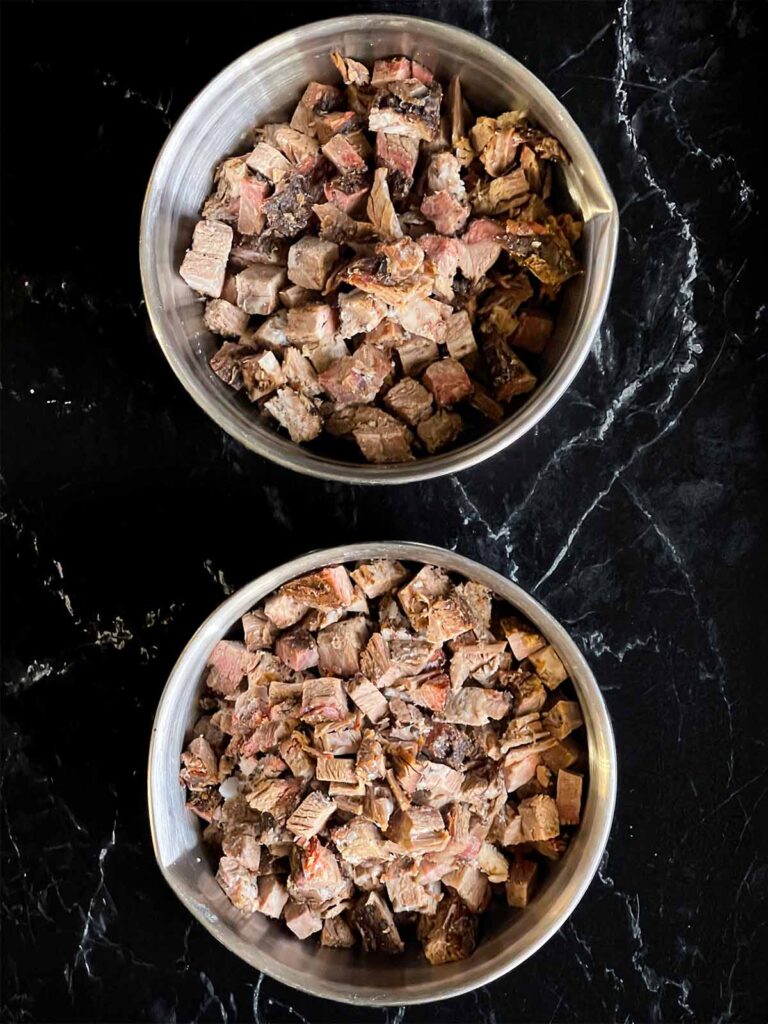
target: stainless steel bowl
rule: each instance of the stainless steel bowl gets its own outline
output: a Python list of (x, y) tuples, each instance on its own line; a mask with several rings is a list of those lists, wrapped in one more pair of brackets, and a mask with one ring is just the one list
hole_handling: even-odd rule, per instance
[[(325, 998), (364, 1005), (397, 1005), (421, 1003), (448, 998), (484, 985), (521, 963), (547, 941), (565, 922), (582, 897), (598, 867), (608, 839), (616, 796), (616, 756), (609, 716), (593, 674), (567, 632), (538, 602), (503, 576), (467, 558), (445, 549), (414, 543), (360, 543), (310, 553), (266, 573), (228, 598), (200, 627), (182, 653), (164, 689), (155, 718), (149, 756), (148, 795), (153, 844), (160, 870), (183, 904), (225, 946), (255, 968), (292, 987)], [(250, 608), (285, 581), (328, 564), (382, 557), (434, 564), (479, 581), (516, 608), (552, 642), (569, 671), (583, 710), (588, 742), (589, 784), (581, 825), (563, 860), (556, 864), (530, 906), (523, 912), (510, 911), (484, 929), (487, 933), (470, 960), (434, 968), (421, 959), (375, 957), (358, 952), (323, 949), (313, 942), (299, 942), (281, 925), (258, 914), (246, 919), (230, 904), (216, 882), (203, 849), (199, 820), (185, 808), (185, 794), (178, 780), (180, 754), (196, 717), (204, 667), (211, 649)]]
[[(497, 453), (535, 425), (563, 394), (584, 361), (604, 313), (613, 271), (618, 232), (617, 205), (593, 151), (564, 107), (530, 71), (498, 47), (456, 27), (413, 17), (367, 14), (320, 21), (283, 34), (247, 52), (218, 75), (187, 108), (164, 144), (148, 184), (141, 225), (140, 260), (145, 300), (154, 331), (173, 370), (194, 400), (228, 433), (250, 449), (282, 465), (313, 476), (353, 483), (401, 483), (456, 472)], [(334, 48), (364, 60), (400, 52), (419, 57), (443, 79), (458, 71), (475, 112), (489, 113), (522, 107), (563, 142), (573, 161), (564, 171), (568, 189), (585, 222), (582, 255), (585, 273), (570, 284), (552, 342), (548, 345), (540, 386), (514, 415), (481, 438), (450, 452), (395, 466), (364, 465), (317, 456), (257, 422), (254, 412), (214, 376), (207, 364), (216, 342), (203, 326), (201, 304), (177, 273), (203, 202), (211, 188), (213, 169), (226, 156), (245, 147), (245, 134), (257, 124), (286, 118), (309, 79), (335, 80), (327, 54)]]

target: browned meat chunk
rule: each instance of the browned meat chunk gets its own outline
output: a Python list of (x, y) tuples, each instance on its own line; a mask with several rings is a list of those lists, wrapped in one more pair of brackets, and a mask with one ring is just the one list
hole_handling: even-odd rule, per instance
[(519, 806), (523, 835), (527, 841), (545, 840), (559, 835), (560, 830), (557, 804), (551, 797), (544, 795), (538, 795), (522, 801)]
[(437, 231), (444, 235), (454, 235), (463, 229), (467, 222), (470, 211), (470, 207), (448, 191), (439, 191), (426, 196), (422, 201), (420, 208), (422, 213), (433, 222)]
[(186, 254), (180, 269), (181, 276), (190, 287), (203, 294), (216, 298), (221, 295), (233, 237), (232, 227), (220, 221), (203, 220), (196, 225), (193, 235), (192, 247)]
[(363, 64), (351, 58), (342, 56), (338, 51), (331, 52), (331, 59), (341, 76), (345, 84), (366, 85), (370, 82), (370, 74), (367, 67)]
[(473, 914), (458, 896), (445, 896), (438, 906), (436, 913), (432, 917), (424, 916), (419, 923), (419, 935), (425, 956), (431, 964), (436, 965), (467, 959), (474, 951), (477, 940), (477, 916)]
[(242, 618), (242, 622), (245, 644), (249, 651), (270, 650), (277, 636), (277, 630), (264, 612), (257, 609), (245, 614)]
[(428, 391), (420, 384), (411, 378), (405, 378), (389, 390), (385, 396), (384, 403), (388, 410), (397, 415), (412, 427), (416, 426), (423, 420), (430, 416), (432, 409), (432, 399)]
[(501, 657), (505, 650), (506, 646), (503, 642), (467, 644), (460, 647), (451, 657), (450, 676), (452, 688), (458, 690), (470, 675), (483, 681), (492, 679), (498, 671)]
[(560, 699), (543, 715), (543, 722), (550, 734), (561, 741), (572, 732), (583, 725), (580, 709), (578, 702)]
[(359, 899), (352, 912), (352, 920), (361, 937), (363, 948), (366, 952), (379, 952), (387, 954), (402, 953), (405, 947), (399, 933), (391, 911), (384, 900), (376, 892), (371, 892), (367, 897)]
[(531, 654), (542, 649), (546, 644), (546, 640), (526, 621), (514, 616), (501, 619), (501, 625), (513, 654), (518, 661), (522, 661)]
[(289, 347), (286, 351), (283, 359), (282, 368), (286, 381), (292, 388), (308, 398), (320, 395), (322, 391), (317, 379), (317, 375), (310, 361), (295, 348)]
[(381, 239), (389, 241), (402, 237), (403, 232), (392, 202), (387, 182), (388, 170), (384, 167), (378, 167), (375, 172), (373, 183), (367, 205), (367, 215)]
[(433, 453), (438, 451), (455, 441), (460, 434), (463, 426), (461, 416), (457, 413), (449, 412), (444, 409), (440, 409), (432, 416), (419, 423), (417, 429), (418, 436), (424, 444), (428, 452)]
[(255, 401), (265, 398), (284, 384), (285, 380), (280, 363), (272, 352), (268, 351), (255, 355), (249, 355), (241, 360), (241, 368), (244, 388), (250, 400)]
[(327, 202), (323, 204), (317, 204), (313, 206), (313, 212), (317, 215), (319, 222), (319, 234), (321, 238), (328, 239), (338, 243), (364, 242), (374, 237), (374, 229), (372, 225), (366, 222), (355, 220), (333, 202)]
[(265, 407), (270, 414), (287, 430), (292, 440), (299, 443), (312, 440), (322, 431), (322, 419), (317, 411), (308, 399), (289, 388), (281, 388), (273, 398), (266, 402)]
[(402, 326), (411, 333), (435, 342), (443, 341), (447, 330), (446, 323), (446, 318), (452, 314), (452, 308), (439, 301), (427, 298), (419, 298), (397, 311)]
[(425, 386), (433, 395), (438, 406), (443, 407), (451, 405), (469, 396), (472, 391), (472, 384), (462, 364), (451, 358), (444, 358), (430, 365), (424, 372), (422, 379)]
[(551, 314), (543, 310), (531, 310), (522, 312), (519, 319), (519, 325), (511, 340), (511, 344), (515, 346), (537, 354), (542, 352), (546, 346), (553, 332), (554, 322)]
[(393, 81), (404, 81), (412, 78), (412, 64), (409, 58), (401, 56), (385, 59), (379, 59), (374, 62), (371, 84), (376, 87), (381, 86)]
[[(391, 81), (378, 91), (370, 110), (368, 125), (370, 131), (409, 136), (429, 142), (435, 138), (439, 127), (442, 90), (436, 82), (425, 84), (413, 78), (403, 80)], [(377, 84), (374, 72), (373, 85)]]
[(525, 268), (546, 285), (558, 286), (579, 272), (581, 268), (574, 256), (569, 243), (560, 230), (553, 230), (534, 222), (507, 221), (506, 232), (500, 236), (501, 245), (519, 265)]
[(450, 723), (477, 726), (483, 726), (491, 720), (500, 720), (508, 714), (511, 707), (511, 699), (503, 692), (476, 687), (465, 687), (449, 695), (445, 707), (440, 716), (442, 720)]
[(466, 311), (461, 310), (455, 313), (448, 319), (445, 337), (445, 343), (449, 354), (453, 360), (461, 360), (477, 351), (477, 346), (472, 329), (471, 322)]
[(278, 293), (286, 281), (285, 268), (265, 265), (254, 265), (244, 270), (236, 276), (236, 282), (238, 305), (249, 314), (257, 314), (266, 315), (275, 311), (279, 305)]
[(341, 337), (346, 339), (360, 333), (367, 333), (375, 328), (381, 321), (387, 312), (387, 308), (384, 302), (374, 296), (354, 288), (354, 291), (342, 293), (339, 297), (340, 326), (339, 333)]
[(239, 337), (247, 327), (249, 318), (248, 314), (231, 303), (223, 299), (214, 299), (207, 303), (204, 315), (204, 321), (207, 328), (213, 333), (228, 337)]
[(347, 570), (342, 566), (330, 566), (298, 578), (284, 585), (280, 592), (310, 607), (321, 608), (330, 608), (347, 607), (354, 599), (354, 589)]
[(303, 685), (301, 715), (304, 720), (311, 723), (316, 723), (328, 721), (337, 721), (346, 717), (348, 710), (346, 696), (340, 679), (331, 677), (326, 678), (306, 679)]
[(355, 675), (359, 670), (360, 654), (368, 640), (369, 630), (365, 618), (360, 615), (328, 626), (319, 631), (317, 638), (320, 671), (326, 675), (345, 678)]
[(202, 736), (198, 736), (191, 742), (181, 758), (183, 767), (180, 776), (181, 782), (193, 791), (202, 790), (219, 782), (218, 760), (209, 742)]
[(398, 358), (404, 375), (409, 376), (418, 374), (438, 358), (439, 352), (437, 343), (427, 338), (419, 337), (409, 337), (397, 343), (396, 348)]
[(529, 903), (535, 887), (538, 866), (535, 861), (527, 859), (518, 859), (510, 866), (509, 877), (506, 883), (506, 895), (509, 906), (519, 908), (525, 908)]
[(290, 281), (305, 288), (320, 291), (324, 288), (329, 274), (339, 255), (339, 249), (335, 243), (310, 236), (305, 236), (289, 248), (287, 275)]
[(292, 172), (293, 168), (290, 161), (275, 147), (265, 142), (259, 142), (248, 156), (246, 162), (249, 168), (258, 172), (273, 183), (279, 182)]
[(355, 943), (355, 939), (353, 931), (345, 919), (341, 916), (337, 916), (332, 918), (326, 918), (322, 924), (322, 930), (320, 942), (322, 946), (333, 948), (352, 948)]
[(411, 449), (412, 435), (405, 426), (393, 417), (379, 409), (371, 408), (366, 415), (358, 417), (352, 434), (362, 453), (368, 461), (376, 463), (387, 463), (408, 461), (414, 457)]
[(488, 879), (479, 869), (469, 864), (465, 864), (445, 875), (442, 880), (443, 884), (454, 889), (471, 912), (478, 914), (485, 910), (489, 903), (491, 894)]
[(536, 386), (536, 378), (516, 355), (504, 339), (498, 335), (485, 340), (482, 347), (494, 389), (494, 395), (497, 400), (505, 402), (517, 395), (529, 392)]
[(377, 559), (367, 563), (363, 563), (349, 574), (362, 590), (367, 598), (376, 598), (393, 589), (408, 578), (408, 572), (402, 564), (398, 561), (383, 559)]
[(333, 341), (336, 332), (337, 322), (336, 311), (324, 303), (311, 303), (286, 311), (286, 335), (291, 344), (304, 345), (320, 344)]
[(464, 247), (459, 261), (459, 265), (464, 275), (471, 280), (478, 281), (496, 263), (502, 251), (502, 247), (498, 239), (503, 229), (499, 223), (486, 218), (479, 218), (471, 220), (462, 238)]
[(580, 816), (583, 782), (583, 775), (565, 770), (560, 770), (557, 774), (556, 802), (558, 810), (560, 825), (578, 825), (580, 821)]
[(391, 361), (380, 349), (363, 343), (353, 355), (338, 360), (319, 375), (318, 380), (323, 389), (337, 402), (343, 404), (365, 404), (373, 401), (391, 370)]
[(318, 665), (318, 647), (314, 637), (308, 630), (301, 628), (296, 628), (281, 635), (275, 643), (275, 652), (281, 661), (296, 671), (300, 672)]
[(408, 182), (412, 183), (419, 152), (419, 143), (418, 139), (402, 135), (396, 135), (383, 132), (378, 132), (376, 136), (375, 152), (377, 166), (386, 168), (403, 183)]
[(538, 676), (524, 669), (520, 668), (511, 673), (501, 675), (501, 684), (508, 687), (513, 697), (514, 703), (514, 714), (518, 716), (540, 711), (544, 706), (547, 696), (546, 690)]
[(209, 689), (225, 697), (230, 696), (236, 692), (248, 673), (255, 664), (256, 656), (247, 650), (242, 643), (235, 641), (222, 640), (217, 643), (209, 656), (207, 664), (208, 672), (206, 679), (206, 684)]
[(336, 804), (322, 793), (318, 791), (314, 791), (307, 796), (288, 819), (286, 823), (286, 828), (301, 840), (307, 840), (321, 831), (336, 810)]
[(312, 837), (303, 847), (293, 846), (290, 853), (291, 871), (287, 883), (287, 889), (292, 899), (322, 913), (351, 895), (352, 887), (349, 881), (343, 876), (338, 859), (331, 849), (323, 845), (317, 837)]
[(242, 368), (242, 358), (253, 353), (253, 349), (249, 346), (226, 342), (211, 356), (210, 365), (213, 372), (223, 381), (235, 390), (239, 390), (243, 387)]
[(529, 654), (529, 661), (539, 677), (550, 690), (557, 688), (568, 676), (566, 669), (552, 646), (547, 646)]
[(345, 173), (324, 183), (324, 195), (328, 201), (350, 216), (358, 215), (364, 212), (371, 185), (370, 175), (365, 171), (359, 170)]
[(398, 811), (391, 820), (387, 833), (388, 838), (395, 842), (408, 853), (423, 853), (445, 849), (449, 839), (442, 816), (437, 808), (424, 806), (420, 807), (413, 806), (405, 810)]
[(370, 721), (375, 724), (387, 716), (389, 709), (387, 702), (379, 689), (367, 678), (360, 676), (348, 684), (347, 689), (349, 696)]

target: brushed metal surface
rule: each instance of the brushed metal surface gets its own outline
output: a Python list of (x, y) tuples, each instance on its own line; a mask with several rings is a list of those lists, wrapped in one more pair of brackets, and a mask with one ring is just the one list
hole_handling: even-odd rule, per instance
[[(611, 725), (598, 685), (584, 658), (563, 627), (531, 596), (500, 574), (454, 552), (422, 544), (398, 542), (356, 544), (309, 553), (261, 576), (225, 600), (198, 629), (180, 656), (161, 696), (153, 727), (148, 766), (148, 797), (153, 846), (161, 871), (183, 904), (223, 945), (257, 969), (290, 986), (329, 999), (368, 1005), (397, 1005), (427, 1002), (452, 997), (487, 983), (527, 959), (561, 927), (577, 905), (598, 868), (609, 835), (616, 796), (616, 756)], [(384, 557), (435, 564), (483, 583), (534, 623), (556, 648), (573, 681), (584, 714), (589, 754), (589, 782), (582, 823), (562, 861), (553, 865), (549, 877), (526, 911), (499, 912), (484, 929), (484, 939), (468, 961), (435, 967), (420, 958), (371, 956), (357, 951), (326, 950), (312, 941), (300, 942), (283, 926), (258, 914), (246, 919), (229, 902), (217, 884), (201, 838), (200, 821), (184, 807), (185, 794), (178, 780), (180, 754), (196, 718), (203, 669), (211, 649), (253, 605), (290, 578), (332, 563)]]
[[(247, 52), (221, 72), (186, 109), (164, 144), (150, 178), (143, 209), (140, 239), (140, 263), (145, 300), (154, 332), (173, 370), (189, 394), (218, 425), (245, 446), (286, 467), (318, 477), (356, 483), (402, 483), (459, 471), (482, 461), (515, 441), (543, 417), (570, 384), (586, 357), (603, 316), (612, 278), (618, 233), (617, 206), (601, 168), (582, 132), (559, 101), (530, 71), (504, 51), (464, 30), (419, 18), (371, 14), (330, 19), (284, 33)], [(225, 156), (245, 148), (246, 133), (256, 125), (289, 116), (307, 80), (337, 80), (327, 56), (333, 48), (363, 60), (401, 52), (420, 58), (443, 80), (457, 71), (475, 112), (498, 113), (509, 108), (527, 109), (532, 118), (558, 137), (572, 157), (563, 174), (570, 194), (585, 223), (582, 250), (584, 273), (569, 284), (539, 387), (515, 414), (481, 438), (454, 451), (395, 466), (365, 465), (317, 456), (257, 422), (255, 412), (211, 373), (206, 360), (215, 348), (214, 338), (204, 328), (201, 303), (177, 273), (204, 199), (211, 190), (213, 169)]]

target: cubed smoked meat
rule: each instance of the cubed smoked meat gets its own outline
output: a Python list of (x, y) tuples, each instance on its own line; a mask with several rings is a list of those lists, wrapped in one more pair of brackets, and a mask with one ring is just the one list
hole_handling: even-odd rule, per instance
[(316, 409), (306, 397), (294, 391), (290, 388), (280, 388), (275, 396), (265, 403), (265, 409), (287, 430), (292, 440), (296, 442), (303, 442), (313, 440), (322, 431), (322, 419)]
[(224, 299), (214, 299), (207, 303), (204, 315), (204, 321), (207, 328), (213, 333), (228, 337), (238, 337), (243, 334), (248, 324), (249, 316), (245, 311)]
[(472, 391), (472, 384), (462, 364), (451, 358), (444, 358), (433, 363), (425, 370), (422, 379), (424, 386), (433, 394), (436, 404), (440, 407), (450, 406), (468, 397)]
[(528, 654), (528, 659), (539, 677), (550, 690), (557, 688), (568, 676), (565, 667), (552, 646), (546, 646)]
[(535, 887), (538, 866), (535, 861), (523, 858), (514, 861), (510, 866), (509, 877), (505, 885), (507, 901), (510, 907), (521, 908), (526, 907), (530, 901)]
[(494, 390), (494, 396), (498, 401), (505, 402), (516, 396), (529, 392), (536, 386), (536, 378), (514, 352), (502, 337), (494, 336), (485, 340), (482, 346), (482, 351), (488, 366)]
[(432, 412), (432, 398), (428, 391), (418, 382), (410, 378), (405, 378), (389, 390), (384, 397), (384, 404), (388, 410), (401, 418), (411, 427), (415, 427), (423, 420), (429, 417)]
[(320, 291), (324, 288), (331, 269), (339, 258), (339, 248), (335, 243), (310, 236), (305, 236), (290, 247), (288, 254), (287, 276), (292, 283), (308, 289)]
[(578, 825), (580, 821), (580, 816), (583, 782), (583, 778), (581, 774), (562, 769), (557, 774), (556, 802), (559, 816), (560, 825)]
[(255, 314), (266, 315), (275, 311), (279, 305), (278, 293), (286, 281), (286, 273), (284, 268), (266, 265), (254, 265), (239, 273), (236, 278), (238, 306), (249, 314)]
[(417, 429), (417, 434), (429, 453), (435, 453), (453, 442), (460, 434), (463, 426), (461, 417), (458, 413), (450, 412), (444, 409), (440, 409), (433, 415), (419, 422)]

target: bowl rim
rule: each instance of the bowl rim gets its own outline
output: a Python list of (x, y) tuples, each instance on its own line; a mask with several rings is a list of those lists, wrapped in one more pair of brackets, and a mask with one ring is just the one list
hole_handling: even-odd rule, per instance
[[(585, 361), (605, 313), (615, 268), (619, 228), (618, 207), (601, 165), (583, 133), (561, 101), (530, 69), (500, 47), (472, 32), (453, 25), (411, 15), (358, 14), (310, 22), (267, 39), (230, 62), (195, 95), (174, 124), (160, 150), (149, 177), (142, 207), (139, 243), (139, 261), (144, 300), (153, 333), (178, 380), (193, 400), (220, 428), (251, 451), (283, 467), (316, 478), (363, 485), (398, 484), (428, 479), (470, 468), (501, 452), (535, 426), (562, 397)], [(468, 40), (492, 54), (499, 64), (513, 70), (526, 94), (545, 104), (578, 142), (584, 159), (578, 166), (587, 168), (601, 195), (600, 216), (605, 218), (605, 246), (607, 253), (596, 290), (600, 298), (591, 315), (581, 327), (579, 346), (566, 351), (545, 381), (533, 391), (527, 402), (512, 416), (477, 439), (454, 450), (401, 464), (381, 465), (348, 462), (318, 455), (276, 434), (277, 445), (269, 437), (241, 426), (223, 403), (213, 400), (175, 351), (170, 329), (165, 326), (163, 305), (154, 281), (150, 221), (150, 209), (159, 176), (177, 139), (194, 118), (199, 105), (259, 56), (269, 60), (273, 53), (307, 31), (350, 31), (386, 23), (388, 28), (436, 33), (442, 37)]]
[[(563, 926), (581, 901), (598, 870), (610, 836), (617, 797), (617, 755), (610, 715), (596, 679), (570, 634), (551, 613), (517, 583), (485, 565), (449, 549), (417, 542), (399, 541), (363, 542), (313, 550), (268, 570), (231, 594), (203, 621), (182, 650), (161, 692), (153, 722), (148, 759), (147, 782), (148, 813), (153, 850), (159, 869), (175, 895), (216, 940), (244, 962), (285, 985), (322, 998), (354, 1005), (391, 1006), (424, 1004), (464, 994), (493, 981), (517, 967), (535, 953)], [(184, 897), (171, 872), (163, 862), (157, 819), (162, 789), (158, 776), (167, 769), (159, 752), (159, 736), (166, 705), (173, 690), (199, 687), (199, 673), (188, 678), (187, 664), (196, 659), (200, 648), (218, 640), (231, 628), (233, 607), (251, 606), (290, 579), (323, 566), (384, 557), (437, 565), (449, 563), (448, 571), (462, 573), (469, 578), (479, 579), (530, 619), (578, 672), (571, 675), (582, 703), (588, 699), (595, 730), (587, 727), (590, 776), (593, 770), (593, 750), (598, 737), (605, 752), (600, 764), (605, 790), (603, 801), (597, 801), (594, 824), (581, 853), (581, 862), (560, 912), (532, 925), (530, 942), (508, 960), (499, 957), (485, 968), (477, 968), (468, 982), (459, 979), (441, 986), (438, 992), (390, 997), (387, 992), (358, 995), (335, 991), (331, 996), (315, 978), (283, 965), (266, 967), (242, 956), (218, 929), (199, 903)]]

